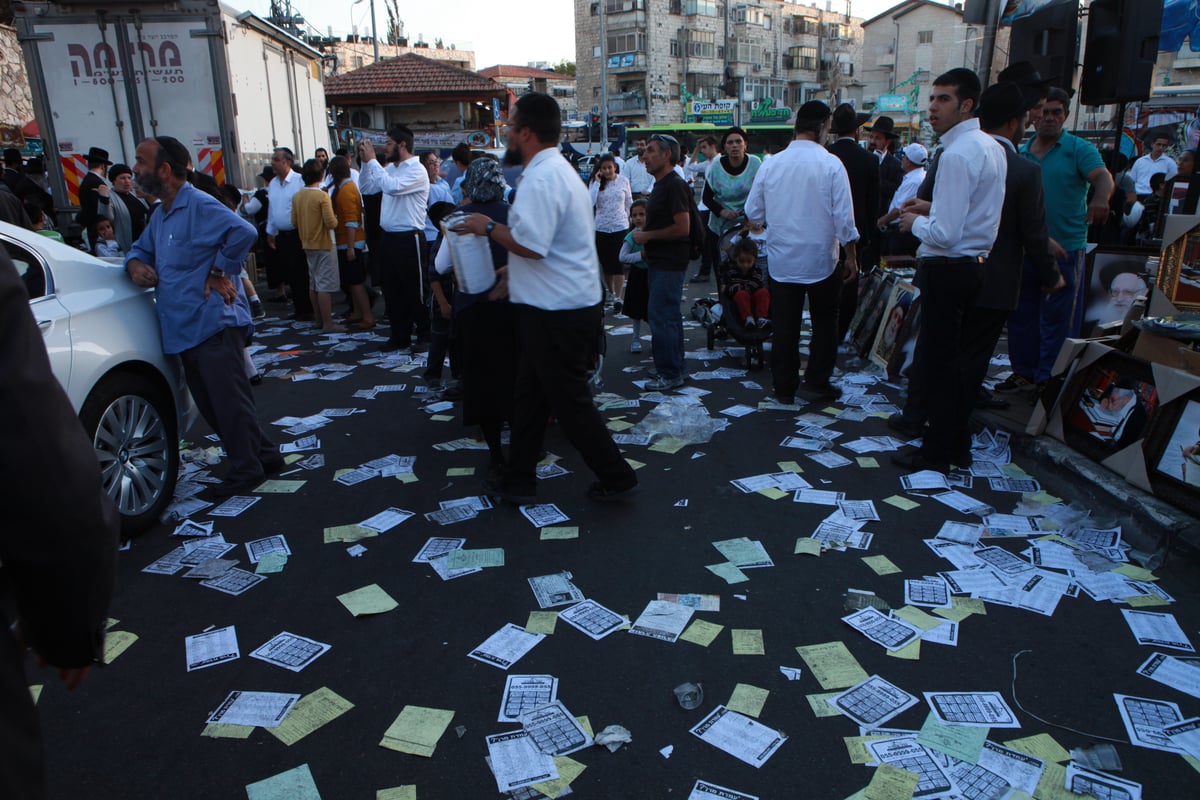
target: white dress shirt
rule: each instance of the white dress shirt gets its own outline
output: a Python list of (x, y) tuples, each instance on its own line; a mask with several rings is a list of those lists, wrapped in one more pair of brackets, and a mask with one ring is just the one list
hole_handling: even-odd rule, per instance
[(1003, 147), (989, 135), (980, 130), (978, 119), (970, 119), (957, 124), (941, 137), (943, 148), (938, 164), (929, 216), (916, 218), (911, 231), (922, 243), (918, 250), (918, 257), (986, 257), (996, 238), (1004, 200), (1007, 162)]
[(375, 158), (362, 165), (360, 186), (361, 194), (382, 193), (380, 223), (382, 230), (389, 233), (423, 231), (425, 227), (430, 184), (428, 171), (415, 155), (398, 163), (388, 164), (385, 168)]
[(648, 172), (643, 162), (636, 157), (628, 160), (622, 172), (628, 178), (633, 194), (647, 194), (653, 189), (654, 179)]
[(295, 227), (292, 221), (292, 202), (295, 194), (305, 186), (300, 174), (294, 170), (290, 170), (286, 178), (273, 177), (268, 186), (268, 215), (266, 231), (268, 235), (274, 236), (281, 232), (294, 231)]
[(1153, 193), (1150, 184), (1150, 178), (1155, 174), (1164, 174), (1164, 181), (1169, 180), (1177, 175), (1178, 169), (1174, 160), (1164, 154), (1158, 160), (1152, 159), (1148, 154), (1137, 159), (1128, 172), (1135, 185), (1135, 192), (1138, 196)]
[(766, 223), (766, 254), (771, 278), (784, 283), (811, 284), (828, 278), (836, 268), (840, 245), (858, 240), (859, 234), (855, 226), (849, 178), (841, 161), (822, 146), (807, 140), (793, 140), (786, 149), (760, 165), (743, 210), (748, 220)]
[(888, 211), (900, 209), (907, 200), (915, 198), (919, 187), (926, 175), (926, 168), (918, 167), (905, 173), (901, 183), (894, 194)]
[(538, 152), (525, 168), (509, 217), (512, 238), (522, 247), (538, 254), (541, 259), (525, 258), (510, 252), (508, 264), (509, 295), (512, 302), (529, 305), (545, 310), (573, 310), (598, 305), (603, 297), (599, 260), (596, 252), (592, 208), (588, 190), (568, 161), (553, 147)]
[[(439, 177), (437, 181), (431, 184), (426, 208), (432, 207), (435, 203), (444, 202), (455, 204), (449, 185), (445, 180)], [(425, 220), (425, 237), (428, 242), (437, 241), (440, 231), (427, 214)]]

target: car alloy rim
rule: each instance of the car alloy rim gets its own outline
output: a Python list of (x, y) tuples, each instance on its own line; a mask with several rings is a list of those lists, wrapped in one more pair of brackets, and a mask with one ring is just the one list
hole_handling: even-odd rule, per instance
[(93, 443), (100, 461), (104, 488), (123, 515), (134, 516), (145, 512), (153, 507), (165, 487), (170, 449), (166, 425), (156, 408), (144, 398), (136, 395), (126, 395), (117, 398), (105, 409), (98, 424)]

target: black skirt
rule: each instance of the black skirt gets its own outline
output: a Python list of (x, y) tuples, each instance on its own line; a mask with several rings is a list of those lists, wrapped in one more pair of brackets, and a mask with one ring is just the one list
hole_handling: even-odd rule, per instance
[(629, 271), (624, 291), (623, 314), (631, 318), (646, 321), (648, 320), (648, 269), (634, 266)]
[(456, 314), (455, 325), (461, 359), (463, 390), (462, 408), (464, 425), (476, 425), (487, 419), (511, 422), (514, 402), (517, 354), (516, 316), (514, 307), (508, 302), (481, 301), (471, 304)]

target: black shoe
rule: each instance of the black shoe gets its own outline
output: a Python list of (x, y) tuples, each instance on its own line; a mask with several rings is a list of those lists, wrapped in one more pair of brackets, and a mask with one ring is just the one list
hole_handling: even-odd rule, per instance
[(263, 384), (263, 377), (261, 373), (256, 373), (255, 375), (249, 378), (249, 381), (252, 386), (257, 386)]
[(795, 405), (795, 399), (794, 395), (790, 395), (775, 393), (773, 396), (774, 400), (779, 403), (785, 405)]
[(294, 313), (287, 316), (286, 319), (299, 322), (311, 322), (315, 321), (315, 316), (311, 313), (306, 314)]
[(710, 276), (706, 274), (700, 274), (698, 273), (692, 277), (689, 281), (689, 283), (706, 283), (710, 281)]
[(249, 302), (252, 319), (259, 320), (266, 318), (266, 313), (261, 302), (258, 298), (254, 298)]
[(510, 491), (504, 480), (498, 481), (484, 480), (483, 485), (484, 493), (488, 496), (513, 505), (531, 505), (537, 502), (535, 493), (521, 494)]
[(922, 437), (924, 432), (924, 425), (911, 422), (905, 419), (901, 413), (896, 413), (891, 415), (887, 419), (887, 423), (888, 427), (897, 432), (902, 434), (911, 439)]
[(212, 487), (211, 492), (212, 497), (217, 498), (225, 498), (249, 492), (261, 484), (264, 480), (263, 476), (252, 478), (237, 481), (225, 480), (218, 484)]
[(814, 399), (821, 400), (836, 400), (840, 398), (841, 394), (840, 390), (827, 381), (820, 383), (811, 383), (805, 382), (802, 387), (801, 392)]
[(984, 390), (981, 390), (975, 403), (975, 408), (980, 409), (1004, 409), (1009, 407), (1010, 403), (1006, 400), (998, 397)]
[(390, 340), (379, 348), (383, 352), (410, 351), (410, 346), (393, 340)]
[(951, 462), (954, 466), (965, 470), (970, 468), (973, 463), (973, 457), (969, 449), (963, 453), (952, 457)]
[(286, 464), (285, 460), (281, 455), (278, 458), (262, 462), (264, 470), (264, 474), (269, 475), (277, 474), (282, 471)]
[(617, 502), (627, 500), (635, 494), (638, 485), (635, 478), (633, 483), (622, 487), (607, 487), (600, 481), (592, 482), (587, 491), (587, 498), (597, 502)]
[(620, 301), (615, 301), (613, 304), (612, 311), (613, 315), (620, 315), (623, 311), (623, 303)]
[(949, 462), (939, 461), (934, 461), (925, 457), (919, 449), (914, 448), (909, 451), (895, 454), (891, 459), (892, 463), (908, 471), (932, 470), (945, 474), (950, 472)]

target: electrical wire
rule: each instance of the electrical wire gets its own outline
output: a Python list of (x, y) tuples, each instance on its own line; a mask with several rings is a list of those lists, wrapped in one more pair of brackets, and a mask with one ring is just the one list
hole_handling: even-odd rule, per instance
[(1063, 725), (1051, 722), (1031, 712), (1020, 703), (1016, 691), (1017, 669), (1017, 661), (1020, 656), (1034, 651), (1027, 649), (1014, 653), (1012, 660), (1012, 673), (1011, 696), (1014, 704), (1022, 712), (1036, 720), (1048, 726), (1072, 732), (1091, 739), (1123, 744), (1128, 744), (1125, 739), (1116, 739), (1083, 731)]

